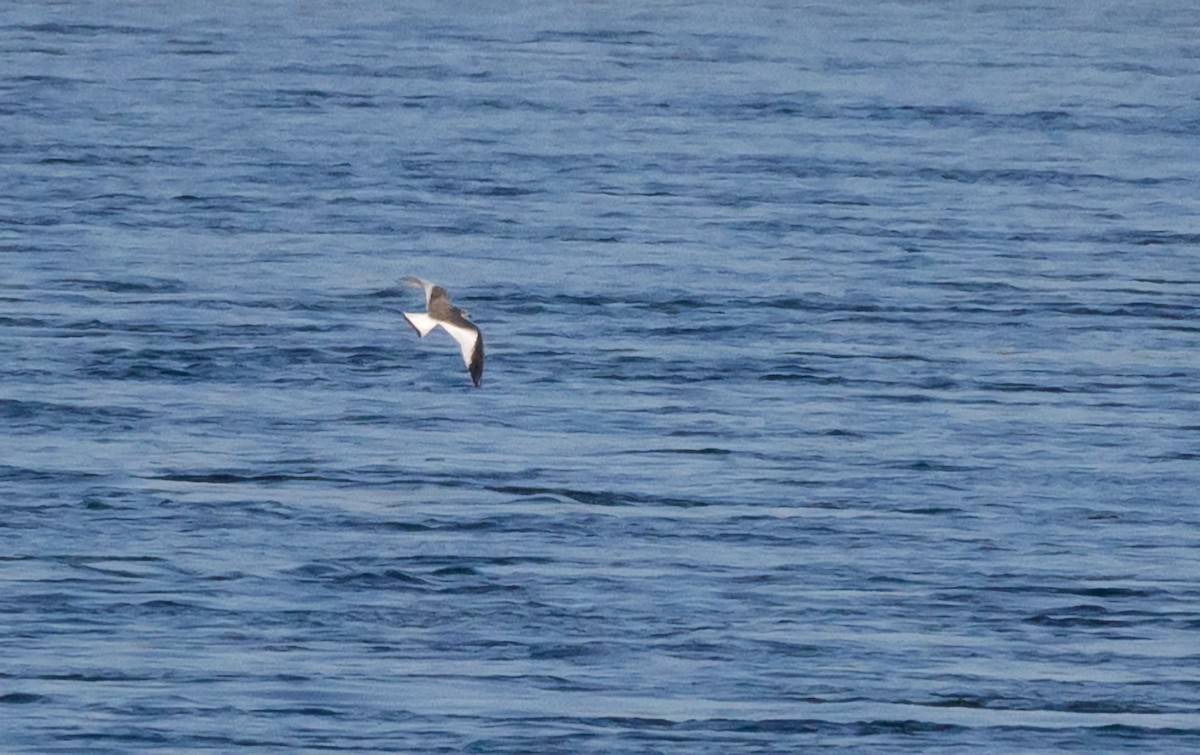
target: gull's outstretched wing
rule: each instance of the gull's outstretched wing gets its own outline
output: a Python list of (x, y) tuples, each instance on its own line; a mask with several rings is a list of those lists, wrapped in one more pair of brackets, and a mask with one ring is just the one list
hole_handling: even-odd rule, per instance
[(427, 308), (429, 303), (431, 292), (435, 286), (432, 282), (413, 276), (404, 276), (400, 281), (403, 285), (413, 288), (420, 288), (424, 290), (426, 300)]
[(406, 321), (420, 337), (424, 337), (440, 324), (426, 313), (415, 313), (401, 312)]
[(479, 329), (464, 318), (458, 316), (452, 320), (442, 321), (438, 323), (458, 342), (464, 362), (475, 386), (481, 386), (484, 360), (483, 338)]

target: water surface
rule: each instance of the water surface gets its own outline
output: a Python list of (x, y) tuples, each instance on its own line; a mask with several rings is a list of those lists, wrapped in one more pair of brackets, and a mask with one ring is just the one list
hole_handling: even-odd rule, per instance
[[(740, 4), (547, 3), (533, 8), (215, 3), (191, 10), (131, 3), (8, 4), (0, 14), (0, 414), (0, 719), (9, 751), (765, 752), (821, 748), (881, 752), (1184, 751), (1200, 747), (1198, 368), (1200, 12), (1174, 4)], [(420, 296), (396, 283), (406, 273), (440, 281), (486, 333), (485, 387), (475, 391), (444, 332), (419, 341), (401, 320)]]

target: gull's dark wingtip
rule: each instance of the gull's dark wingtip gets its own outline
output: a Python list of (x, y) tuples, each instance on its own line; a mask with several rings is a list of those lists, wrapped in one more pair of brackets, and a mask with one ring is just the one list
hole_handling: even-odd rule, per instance
[(477, 338), (468, 370), (475, 388), (479, 388), (482, 384), (483, 364), (484, 363), (483, 352), (482, 335), (480, 334)]

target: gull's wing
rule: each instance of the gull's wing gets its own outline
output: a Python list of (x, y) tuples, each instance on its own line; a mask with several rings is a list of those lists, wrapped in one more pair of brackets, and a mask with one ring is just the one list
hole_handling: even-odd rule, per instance
[(477, 388), (481, 385), (484, 359), (483, 338), (479, 329), (456, 312), (452, 319), (438, 322), (459, 344), (463, 359), (474, 384)]
[(426, 300), (427, 310), (435, 288), (436, 289), (441, 289), (444, 295), (445, 290), (430, 281), (413, 276), (406, 276), (400, 279), (404, 285), (413, 288), (420, 288), (424, 290)]
[(402, 312), (403, 316), (408, 323), (417, 333), (421, 337), (425, 336), (436, 327), (439, 323), (426, 313), (412, 313)]

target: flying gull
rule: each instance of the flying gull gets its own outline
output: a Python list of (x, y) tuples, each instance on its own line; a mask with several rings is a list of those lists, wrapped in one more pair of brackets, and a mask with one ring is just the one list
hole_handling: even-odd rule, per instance
[(424, 289), (427, 308), (425, 313), (402, 313), (405, 319), (422, 338), (439, 325), (446, 330), (459, 344), (463, 358), (475, 387), (481, 386), (484, 357), (482, 334), (476, 326), (467, 320), (462, 310), (452, 305), (445, 288), (426, 280), (410, 276), (400, 279), (405, 286)]

